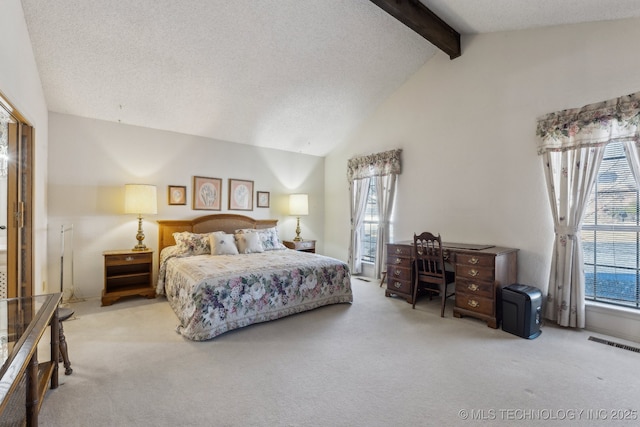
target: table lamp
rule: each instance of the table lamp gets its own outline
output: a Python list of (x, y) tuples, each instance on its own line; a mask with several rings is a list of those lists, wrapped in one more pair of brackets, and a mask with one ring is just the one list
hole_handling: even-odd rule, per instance
[(300, 226), (300, 216), (304, 215), (308, 215), (308, 194), (291, 194), (289, 200), (289, 210), (291, 215), (297, 216), (296, 237), (292, 240), (297, 241), (301, 241), (302, 239), (300, 236), (301, 231)]
[(157, 214), (157, 194), (155, 185), (137, 184), (125, 184), (125, 214), (138, 214), (138, 230), (136, 236), (138, 243), (133, 249), (135, 251), (143, 251), (148, 249), (143, 242), (145, 237), (143, 232), (142, 225), (143, 214)]

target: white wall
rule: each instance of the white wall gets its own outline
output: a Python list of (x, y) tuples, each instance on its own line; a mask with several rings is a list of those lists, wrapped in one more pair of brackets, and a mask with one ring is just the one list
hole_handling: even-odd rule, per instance
[[(309, 193), (309, 215), (301, 218), (302, 236), (308, 239), (318, 239), (318, 253), (323, 253), (324, 215), (324, 158), (213, 140), (204, 138), (61, 114), (51, 113), (49, 119), (50, 128), (49, 173), (49, 281), (59, 288), (61, 226), (74, 225), (74, 293), (77, 298), (99, 297), (103, 287), (103, 250), (129, 249), (136, 245), (137, 216), (124, 214), (124, 183), (156, 184), (158, 192), (158, 215), (144, 218), (145, 245), (157, 251), (157, 219), (189, 219), (208, 214), (230, 212), (262, 219), (279, 218), (280, 238), (291, 240), (295, 235), (295, 218), (288, 215), (288, 194), (296, 192)], [(192, 176), (223, 178), (222, 211), (192, 211)], [(227, 211), (228, 178), (254, 180), (254, 211)], [(167, 185), (187, 185), (187, 206), (168, 206), (167, 199)], [(271, 192), (270, 208), (255, 208), (255, 191)], [(65, 297), (69, 298), (71, 282), (65, 279)], [(65, 271), (65, 277), (70, 278), (70, 271)]]
[[(342, 146), (325, 159), (326, 215), (325, 249), (328, 255), (346, 259), (349, 234), (348, 188), (345, 176), (347, 158), (397, 148), (403, 148), (403, 171), (398, 181), (397, 203), (393, 221), (392, 240), (411, 239), (414, 231), (428, 230), (441, 233), (446, 241), (493, 244), (519, 248), (518, 281), (541, 288), (547, 288), (553, 237), (553, 228), (540, 157), (536, 153), (536, 118), (547, 113), (605, 100), (640, 90), (640, 53), (636, 47), (640, 36), (640, 20), (626, 20), (463, 37), (463, 56), (452, 61), (444, 54), (438, 54), (377, 109)], [(596, 315), (591, 310), (587, 315), (588, 328), (610, 332), (622, 331), (620, 335), (640, 341), (638, 313), (621, 317)], [(343, 203), (328, 203), (340, 199)]]
[(0, 90), (12, 104), (29, 122), (35, 128), (34, 189), (34, 229), (34, 293), (39, 294), (45, 292), (42, 284), (47, 276), (47, 210), (46, 201), (48, 134), (48, 117), (46, 104), (21, 5), (20, 0), (3, 0), (0, 10)]

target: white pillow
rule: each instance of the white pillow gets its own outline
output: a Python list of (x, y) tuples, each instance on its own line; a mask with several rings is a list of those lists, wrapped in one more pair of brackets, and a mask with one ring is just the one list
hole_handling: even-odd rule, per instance
[(287, 248), (280, 242), (276, 226), (271, 228), (263, 229), (242, 229), (236, 230), (236, 233), (241, 233), (250, 234), (254, 233), (259, 235), (264, 251), (276, 250), (281, 249), (285, 249)]
[(257, 253), (264, 252), (264, 248), (261, 242), (260, 235), (257, 233), (239, 233), (235, 235), (235, 237), (237, 246), (240, 253), (244, 254)]
[(236, 255), (239, 253), (235, 243), (234, 235), (221, 232), (215, 232), (210, 234), (210, 239), (211, 255)]

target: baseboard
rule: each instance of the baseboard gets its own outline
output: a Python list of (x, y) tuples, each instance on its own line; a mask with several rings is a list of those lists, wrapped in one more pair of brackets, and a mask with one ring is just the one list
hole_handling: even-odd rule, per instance
[(589, 302), (585, 306), (586, 324), (587, 330), (635, 342), (640, 342), (640, 311), (621, 307), (608, 306), (608, 305)]

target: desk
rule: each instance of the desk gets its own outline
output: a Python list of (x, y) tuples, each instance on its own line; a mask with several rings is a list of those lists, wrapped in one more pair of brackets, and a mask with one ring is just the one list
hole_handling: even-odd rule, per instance
[[(0, 378), (0, 425), (17, 425), (38, 426), (38, 414), (49, 382), (51, 389), (58, 388), (59, 329), (58, 308), (62, 293), (30, 297), (6, 299), (0, 300)], [(50, 361), (38, 363), (37, 345), (50, 325), (51, 349)]]
[[(486, 321), (489, 327), (497, 328), (501, 319), (500, 298), (500, 288), (517, 282), (517, 255), (518, 249), (494, 246), (443, 242), (445, 261), (454, 267), (454, 271), (456, 275), (454, 317), (461, 317), (465, 315), (475, 317)], [(407, 302), (412, 303), (415, 273), (413, 267), (415, 258), (414, 253), (413, 241), (402, 241), (387, 244), (387, 285), (386, 296), (394, 295), (405, 298)]]

